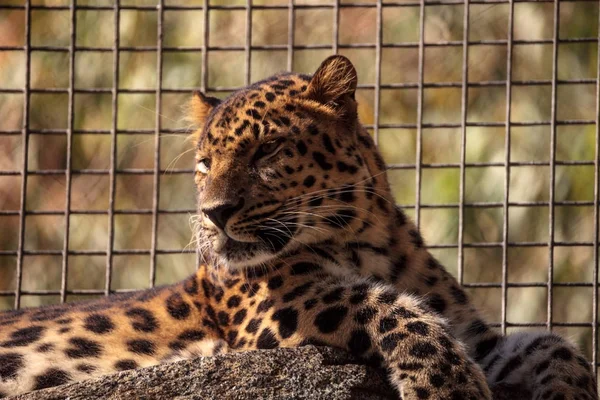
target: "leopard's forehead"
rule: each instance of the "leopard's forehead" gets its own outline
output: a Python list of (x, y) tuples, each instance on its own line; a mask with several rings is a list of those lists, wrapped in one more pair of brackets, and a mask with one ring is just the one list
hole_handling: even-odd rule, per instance
[(283, 73), (271, 77), (234, 92), (224, 100), (211, 112), (204, 129), (199, 145), (222, 146), (248, 144), (253, 138), (257, 140), (261, 133), (265, 136), (273, 134), (282, 129), (294, 130), (298, 128), (293, 125), (293, 120), (302, 119), (306, 116), (291, 103), (307, 90), (310, 79), (310, 75)]
[(242, 108), (256, 108), (261, 109), (266, 107), (270, 104), (282, 99), (290, 99), (298, 96), (307, 89), (310, 79), (310, 75), (305, 75), (289, 73), (284, 73), (275, 75), (239, 90), (233, 93), (223, 101), (215, 111), (215, 119), (220, 119), (224, 117), (233, 116)]

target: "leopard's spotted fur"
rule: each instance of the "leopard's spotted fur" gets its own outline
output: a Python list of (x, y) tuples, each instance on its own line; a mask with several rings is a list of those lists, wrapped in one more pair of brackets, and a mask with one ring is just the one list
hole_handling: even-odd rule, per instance
[(312, 77), (292, 74), (278, 75), (237, 92), (222, 102), (197, 92), (193, 98), (191, 115), (201, 127), (197, 133), (198, 241), (206, 261), (193, 276), (176, 285), (84, 303), (10, 312), (0, 315), (0, 392), (7, 396), (121, 370), (140, 367), (192, 356), (316, 343), (340, 347), (388, 369), (390, 381), (404, 399), (490, 399), (492, 390), (517, 387), (530, 392), (533, 399), (597, 399), (596, 385), (587, 362), (573, 346), (556, 335), (540, 332), (501, 337), (484, 322), (454, 278), (426, 251), (419, 231), (394, 204), (385, 173), (385, 166), (366, 130), (358, 122), (354, 94), (357, 78), (353, 66), (342, 56), (329, 57)]

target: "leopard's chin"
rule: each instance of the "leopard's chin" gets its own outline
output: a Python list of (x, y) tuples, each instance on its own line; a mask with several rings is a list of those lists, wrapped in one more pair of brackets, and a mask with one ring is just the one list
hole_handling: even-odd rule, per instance
[(243, 252), (254, 247), (259, 244), (259, 239), (252, 240), (252, 238), (247, 237), (243, 238), (235, 236), (222, 230), (210, 229), (207, 235), (205, 235), (207, 239), (210, 243), (212, 252), (216, 255), (221, 256), (226, 256), (237, 253)]
[(292, 242), (290, 235), (283, 235), (280, 231), (268, 226), (264, 226), (254, 231), (251, 235), (239, 238), (230, 233), (219, 230), (210, 230), (204, 235), (210, 243), (210, 250), (213, 256), (212, 258), (218, 260), (224, 266), (236, 269), (242, 269), (246, 267), (251, 267), (264, 264), (280, 255)]
[(243, 253), (248, 252), (255, 243), (251, 243), (239, 241), (232, 238), (225, 234), (219, 234), (211, 241), (212, 249), (213, 253), (221, 257), (229, 258), (234, 255)]
[(264, 244), (260, 242), (244, 242), (236, 240), (222, 233), (212, 240), (212, 252), (221, 265), (225, 266), (232, 269), (241, 269), (258, 265), (263, 263), (277, 256), (277, 254), (270, 252)]

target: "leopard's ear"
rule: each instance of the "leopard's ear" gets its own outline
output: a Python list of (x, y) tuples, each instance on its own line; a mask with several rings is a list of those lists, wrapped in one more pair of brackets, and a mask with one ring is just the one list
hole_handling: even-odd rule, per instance
[(210, 113), (220, 102), (220, 100), (214, 97), (207, 96), (199, 91), (194, 91), (190, 104), (188, 115), (188, 119), (198, 128), (202, 128), (204, 125)]
[(354, 99), (357, 83), (357, 73), (354, 67), (348, 58), (340, 55), (334, 55), (325, 59), (314, 74), (308, 86), (306, 95), (310, 98), (324, 104), (336, 106), (344, 104), (346, 99)]

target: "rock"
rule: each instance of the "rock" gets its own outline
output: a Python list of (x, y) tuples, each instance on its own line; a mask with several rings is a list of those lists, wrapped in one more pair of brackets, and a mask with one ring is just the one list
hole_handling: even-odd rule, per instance
[(267, 399), (316, 399), (339, 400), (355, 399), (368, 400), (396, 399), (397, 395), (386, 382), (384, 372), (361, 364), (355, 359), (343, 352), (330, 348), (307, 346), (307, 347), (231, 353), (214, 357), (204, 357), (123, 372), (34, 392), (16, 397), (21, 400), (80, 399), (212, 399), (252, 400)]
[[(214, 357), (204, 357), (123, 372), (25, 394), (13, 398), (21, 400), (138, 399), (166, 399), (255, 400), (270, 399), (383, 400), (397, 399), (397, 395), (387, 382), (384, 371), (364, 365), (341, 350), (323, 347), (306, 346), (298, 348), (253, 351), (227, 354)], [(492, 388), (495, 400), (531, 399), (531, 393), (524, 391), (516, 385), (506, 385), (501, 383)]]

